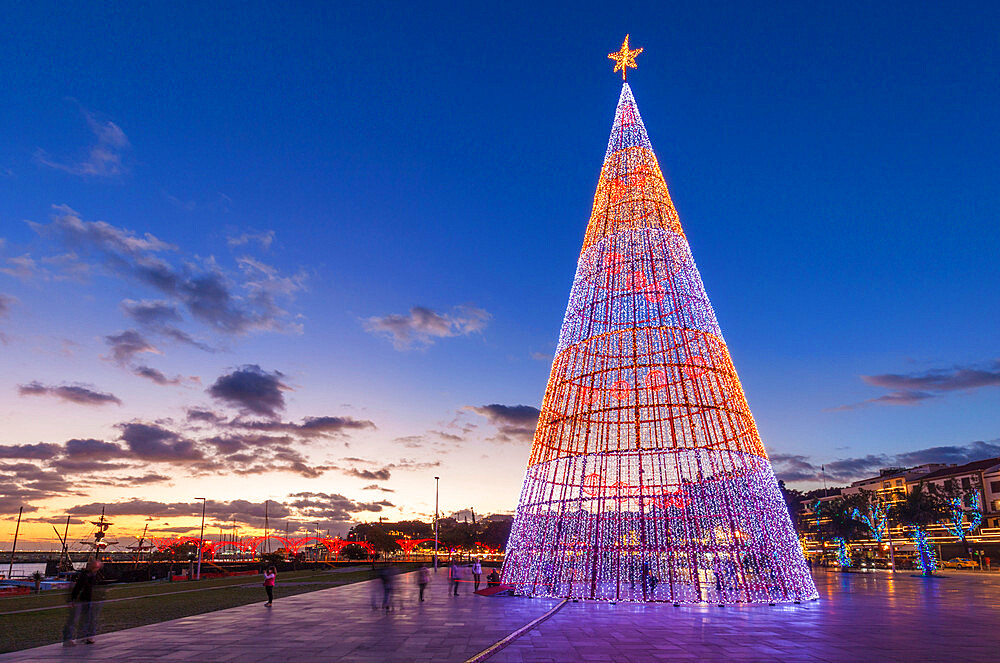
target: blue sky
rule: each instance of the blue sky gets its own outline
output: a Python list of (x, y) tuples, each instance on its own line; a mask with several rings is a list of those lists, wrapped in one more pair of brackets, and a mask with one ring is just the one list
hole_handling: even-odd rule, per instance
[[(779, 474), (810, 486), (819, 464), (834, 464), (842, 481), (891, 463), (998, 453), (998, 182), (998, 7), (989, 3), (933, 8), (899, 4), (636, 3), (624, 8), (600, 4), (375, 6), (167, 3), (110, 9), (35, 3), (9, 9), (0, 36), (0, 265), (0, 444), (8, 445), (2, 512), (28, 503), (36, 520), (96, 502), (132, 503), (118, 513), (181, 529), (189, 497), (215, 488), (218, 518), (237, 510), (231, 500), (301, 502), (287, 517), (326, 520), (335, 531), (350, 520), (425, 515), (433, 508), (433, 475), (441, 475), (443, 510), (511, 511), (529, 450), (530, 408), (540, 405), (621, 82), (606, 57), (626, 35), (645, 49), (629, 79), (749, 400)], [(281, 451), (260, 443), (240, 468), (184, 458), (184, 443), (236, 432), (191, 420), (190, 408), (301, 425), (310, 417), (340, 418), (316, 438), (296, 429)], [(69, 439), (92, 439), (124, 450), (114, 467), (70, 465)], [(228, 377), (255, 379), (269, 405), (215, 386)], [(166, 268), (171, 285), (151, 281), (150, 266)], [(154, 352), (123, 344), (132, 329)], [(323, 470), (312, 477), (294, 469), (295, 459)], [(74, 385), (116, 401), (59, 390)], [(60, 490), (57, 477), (79, 486), (78, 496)], [(160, 427), (140, 441), (134, 423)]]

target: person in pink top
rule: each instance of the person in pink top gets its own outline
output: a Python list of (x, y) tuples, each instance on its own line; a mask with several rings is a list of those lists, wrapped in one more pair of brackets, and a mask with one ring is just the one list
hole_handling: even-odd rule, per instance
[(270, 607), (273, 601), (273, 593), (276, 581), (276, 569), (273, 565), (264, 570), (264, 587), (267, 594), (268, 600), (265, 604), (265, 606)]

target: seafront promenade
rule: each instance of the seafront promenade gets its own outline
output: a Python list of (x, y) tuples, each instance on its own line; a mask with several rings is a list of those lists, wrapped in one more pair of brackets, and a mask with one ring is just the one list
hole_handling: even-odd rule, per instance
[[(1000, 578), (955, 572), (928, 579), (904, 574), (816, 572), (820, 600), (799, 605), (674, 607), (668, 604), (565, 603), (553, 614), (485, 659), (495, 662), (710, 660), (741, 661), (904, 661), (986, 660), (999, 645)], [(95, 662), (132, 660), (205, 661), (341, 660), (346, 661), (466, 661), (560, 605), (559, 601), (515, 598), (487, 598), (471, 594), (466, 586), (458, 598), (449, 596), (443, 570), (428, 588), (426, 602), (418, 603), (414, 574), (402, 575), (392, 611), (372, 610), (372, 597), (379, 592), (378, 580), (281, 598), (269, 610), (259, 603), (98, 636), (96, 644), (64, 648), (58, 644), (0, 656), (0, 663), (86, 660)]]

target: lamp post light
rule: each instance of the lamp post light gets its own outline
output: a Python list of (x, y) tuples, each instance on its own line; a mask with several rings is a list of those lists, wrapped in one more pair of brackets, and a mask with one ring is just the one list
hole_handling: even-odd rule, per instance
[(434, 558), (434, 568), (436, 573), (438, 569), (438, 551), (439, 547), (438, 534), (438, 517), (439, 479), (440, 477), (435, 476), (436, 485), (435, 490), (435, 505), (434, 528), (435, 549)]
[[(319, 547), (319, 543), (314, 543), (313, 549), (314, 551), (314, 560), (318, 562), (320, 554), (318, 547)], [(320, 522), (315, 522), (314, 534), (321, 534), (320, 529)], [(316, 536), (317, 539), (321, 538), (320, 536)]]
[(198, 566), (197, 565), (196, 579), (200, 580), (204, 543), (203, 534), (204, 536), (205, 507), (206, 509), (206, 498), (202, 497), (197, 497), (194, 499), (203, 501), (203, 507), (200, 532), (199, 537)]

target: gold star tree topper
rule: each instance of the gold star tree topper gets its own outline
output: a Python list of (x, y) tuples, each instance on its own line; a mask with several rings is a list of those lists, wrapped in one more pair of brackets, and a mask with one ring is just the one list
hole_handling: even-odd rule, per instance
[(635, 60), (636, 56), (643, 52), (643, 48), (639, 48), (634, 50), (629, 50), (629, 35), (626, 35), (620, 51), (614, 53), (608, 54), (608, 58), (616, 61), (614, 72), (621, 70), (623, 81), (626, 81), (626, 68), (638, 68)]

